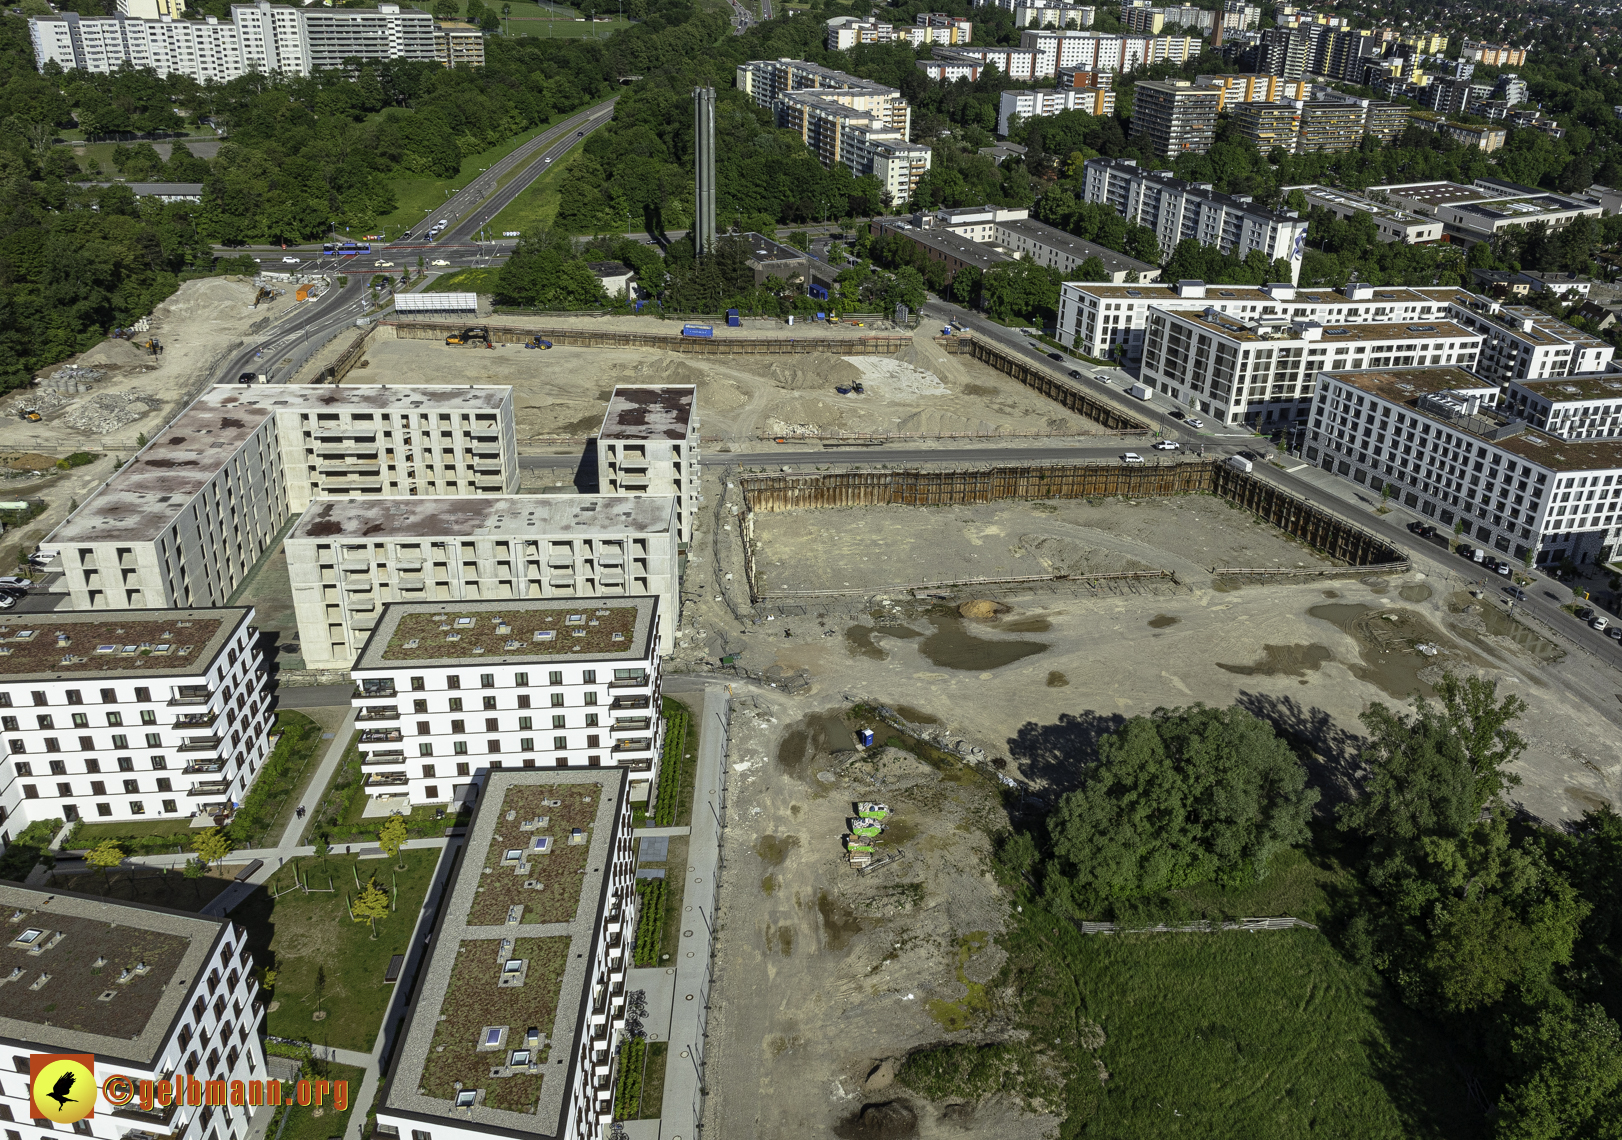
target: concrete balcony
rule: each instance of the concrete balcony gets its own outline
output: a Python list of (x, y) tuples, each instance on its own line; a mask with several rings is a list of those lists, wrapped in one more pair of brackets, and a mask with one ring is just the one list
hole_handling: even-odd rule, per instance
[(217, 752), (221, 746), (221, 738), (217, 736), (208, 737), (189, 737), (178, 747), (177, 751), (182, 753), (195, 752)]
[(628, 717), (616, 719), (610, 730), (612, 734), (617, 734), (633, 732), (647, 732), (651, 730), (651, 717)]
[(360, 698), (395, 697), (397, 693), (393, 680), (366, 680), (359, 683), (353, 691), (353, 696)]
[(397, 706), (370, 706), (362, 709), (357, 715), (357, 721), (363, 722), (376, 721), (399, 720), (401, 715)]
[(190, 797), (215, 796), (222, 796), (228, 793), (230, 786), (230, 781), (224, 780), (194, 783), (186, 794)]
[(226, 761), (219, 759), (199, 760), (189, 763), (181, 770), (183, 775), (212, 774), (223, 772), (226, 766)]
[(370, 729), (362, 731), (360, 739), (361, 744), (399, 743), (403, 739), (401, 730), (394, 728), (390, 729)]
[(365, 774), (363, 781), (363, 785), (366, 789), (404, 787), (408, 785), (409, 777), (405, 772), (377, 772)]
[(399, 748), (390, 750), (377, 750), (363, 753), (361, 761), (363, 767), (385, 765), (401, 765), (405, 763), (405, 752)]

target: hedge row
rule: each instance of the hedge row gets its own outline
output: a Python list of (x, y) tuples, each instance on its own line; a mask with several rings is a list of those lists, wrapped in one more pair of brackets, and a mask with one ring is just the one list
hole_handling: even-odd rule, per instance
[(635, 965), (639, 967), (656, 965), (662, 942), (662, 934), (665, 921), (665, 899), (666, 883), (663, 878), (646, 878), (637, 880), (637, 886), (639, 918), (633, 956)]
[(633, 1038), (623, 1042), (621, 1046), (616, 1086), (614, 1118), (621, 1121), (637, 1118), (640, 1111), (644, 1065), (646, 1052), (646, 1041), (641, 1038)]
[(676, 704), (676, 711), (666, 711), (666, 727), (655, 807), (655, 825), (663, 827), (674, 825), (679, 799), (680, 782), (689, 718), (689, 714), (683, 705)]

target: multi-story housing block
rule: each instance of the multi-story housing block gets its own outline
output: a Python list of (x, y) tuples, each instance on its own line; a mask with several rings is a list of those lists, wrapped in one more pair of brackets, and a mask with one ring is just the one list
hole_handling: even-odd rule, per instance
[(1131, 134), (1134, 139), (1141, 139), (1158, 155), (1173, 157), (1187, 153), (1206, 154), (1214, 141), (1217, 112), (1220, 96), (1217, 91), (1181, 81), (1140, 81), (1135, 84)]
[(1463, 523), (1461, 534), (1504, 555), (1541, 564), (1569, 558), (1578, 563), (1607, 560), (1616, 549), (1622, 493), (1622, 442), (1566, 439), (1543, 432), (1492, 404), (1493, 390), (1483, 391), (1479, 377), (1457, 368), (1415, 368), (1393, 370), (1327, 371), (1320, 376), (1304, 452), (1307, 460), (1378, 493), (1389, 483), (1398, 502), (1448, 527)]
[(1021, 33), (1020, 47), (1036, 51), (1039, 56), (1035, 78), (1053, 77), (1059, 67), (1077, 67), (1091, 71), (1127, 72), (1150, 64), (1167, 62), (1182, 63), (1197, 57), (1204, 43), (1199, 37), (1127, 35), (1089, 31), (1052, 29), (1027, 29)]
[(1091, 28), (1096, 20), (1096, 7), (1075, 5), (1057, 0), (1045, 3), (1040, 0), (1023, 0), (1014, 7), (1014, 25), (1018, 28), (1044, 28), (1048, 27), (1084, 29)]
[(679, 606), (678, 536), (675, 495), (567, 495), (417, 499), (402, 497), (326, 500), (305, 513), (284, 542), (303, 657), (310, 668), (348, 668), (389, 602), (545, 599), (610, 599), (651, 594), (659, 596), (660, 643), (670, 647)]
[(1290, 262), (1293, 281), (1298, 281), (1308, 223), (1293, 211), (1271, 211), (1246, 197), (1220, 194), (1206, 184), (1190, 183), (1173, 177), (1167, 172), (1143, 170), (1133, 160), (1090, 159), (1084, 165), (1083, 196), (1086, 202), (1110, 205), (1127, 219), (1155, 230), (1162, 251), (1172, 251), (1180, 240), (1191, 237), (1241, 258), (1256, 250), (1269, 259)]
[(106, 613), (64, 612), (19, 616), (0, 625), (0, 738), (4, 739), (4, 771), (0, 773), (0, 845), (35, 821), (55, 819), (93, 823), (184, 819), (193, 815), (227, 819), (243, 799), (267, 756), (271, 711), (251, 608), (182, 609)]
[(1016, 115), (1022, 121), (1038, 117), (1049, 117), (1065, 111), (1079, 110), (1095, 116), (1105, 116), (1113, 113), (1116, 93), (1109, 87), (1072, 86), (1040, 90), (1005, 90), (1000, 94), (997, 130), (998, 136), (1007, 137)]
[[(223, 1096), (234, 1081), (245, 1088), (268, 1077), (260, 1031), (264, 1011), (245, 930), (226, 919), (94, 898), (54, 888), (48, 892), (0, 882), (0, 905), (7, 919), (0, 931), (0, 974), (8, 981), (0, 1011), (0, 1036), (8, 1049), (0, 1084), (0, 1113), (9, 1140), (47, 1140), (67, 1134), (114, 1140), (141, 1134), (184, 1140), (247, 1140), (253, 1108)], [(30, 1088), (30, 1054), (88, 1054), (94, 1056), (96, 1088), (78, 1091), (95, 1099), (93, 1116), (68, 1126), (35, 1117)], [(139, 1099), (119, 1107), (100, 1094), (108, 1079), (124, 1076), (138, 1093), (144, 1082), (173, 1081), (183, 1086), (181, 1095), (143, 1111)], [(189, 1099), (193, 1080), (201, 1103)]]
[(390, 603), (352, 666), (364, 792), (379, 804), (408, 812), (417, 805), (470, 803), (493, 770), (621, 767), (630, 770), (630, 799), (647, 806), (661, 753), (659, 599), (651, 596), (629, 596), (608, 601), (487, 601)]
[(434, 40), (436, 59), (445, 67), (483, 67), (485, 60), (483, 31), (469, 24), (443, 22), (435, 25)]
[(979, 46), (966, 48), (934, 49), (934, 60), (917, 60), (917, 66), (930, 79), (954, 81), (960, 78), (977, 79), (987, 67), (994, 67), (1006, 77), (1019, 80), (1038, 79), (1039, 55), (1034, 49)]
[(1499, 404), (1509, 414), (1524, 420), (1534, 427), (1565, 439), (1622, 439), (1622, 376), (1595, 374), (1540, 380), (1514, 380), (1505, 385)]
[(1447, 365), (1472, 366), (1482, 337), (1453, 322), (1336, 324), (1278, 316), (1243, 316), (1208, 308), (1201, 313), (1150, 308), (1144, 340), (1140, 382), (1167, 397), (1175, 406), (1187, 406), (1224, 423), (1285, 426), (1309, 416), (1318, 372), (1325, 370), (1398, 368)]
[(1484, 340), (1477, 373), (1501, 385), (1517, 380), (1533, 380), (1605, 372), (1616, 351), (1612, 344), (1567, 324), (1531, 306), (1506, 305), (1489, 297), (1458, 291), (1449, 304), (1449, 318), (1480, 333)]
[(1069, 276), (1081, 268), (1088, 260), (1097, 258), (1112, 282), (1157, 280), (1161, 268), (1077, 237), (1029, 217), (1001, 219), (995, 224), (991, 242), (1011, 256), (1027, 258)]
[(419, 977), (420, 982), (377, 1109), (375, 1133), (384, 1140), (488, 1140), (492, 1137), (531, 1137), (541, 1140), (604, 1140), (615, 1118), (613, 1096), (626, 1017), (626, 979), (638, 919), (630, 803), (624, 771), (492, 771), (468, 829), (466, 852), (448, 888)]
[(700, 440), (695, 387), (689, 386), (615, 387), (597, 441), (599, 485), (607, 495), (670, 495), (675, 501), (678, 541), (684, 549), (692, 540), (692, 530), (700, 494)]
[(1261, 74), (1235, 74), (1231, 75), (1200, 75), (1194, 80), (1197, 86), (1215, 89), (1219, 92), (1218, 109), (1219, 113), (1227, 109), (1230, 104), (1256, 102), (1279, 102), (1304, 98), (1307, 93), (1306, 83), (1298, 79), (1286, 79), (1282, 76)]
[(231, 385), (207, 390), (45, 540), (43, 548), (58, 555), (74, 609), (222, 606), (289, 519), (318, 498), (508, 494), (517, 490), (516, 442), (510, 387), (476, 387)]
[(1234, 129), (1243, 137), (1254, 143), (1265, 156), (1277, 148), (1288, 154), (1296, 151), (1299, 142), (1302, 116), (1301, 105), (1298, 101), (1284, 102), (1244, 102), (1231, 104), (1229, 110)]
[(1381, 241), (1414, 244), (1441, 240), (1443, 230), (1442, 223), (1436, 219), (1380, 203), (1346, 190), (1309, 184), (1282, 188), (1282, 192), (1301, 190), (1311, 206), (1321, 208), (1343, 219), (1350, 219), (1364, 213), (1371, 216), (1374, 222), (1377, 239)]

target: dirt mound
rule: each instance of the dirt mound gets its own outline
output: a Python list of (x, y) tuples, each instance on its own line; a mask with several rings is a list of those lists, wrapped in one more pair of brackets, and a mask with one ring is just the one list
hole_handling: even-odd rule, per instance
[(904, 1102), (893, 1101), (866, 1105), (845, 1121), (834, 1133), (844, 1140), (904, 1140), (917, 1134), (917, 1116), (914, 1110)]
[(971, 418), (930, 409), (924, 409), (906, 416), (899, 420), (895, 429), (899, 432), (929, 435), (954, 434), (992, 434), (1004, 429), (1008, 425), (999, 422)]
[(235, 323), (251, 311), (256, 292), (251, 278), (240, 276), (222, 276), (184, 282), (176, 293), (155, 308), (151, 317), (155, 328), (165, 321), (221, 320)]
[(855, 783), (894, 791), (940, 780), (939, 773), (913, 754), (902, 749), (887, 746), (876, 750), (853, 754), (837, 770), (840, 777)]
[(78, 358), (77, 363), (81, 365), (104, 366), (140, 367), (150, 363), (155, 364), (156, 360), (143, 348), (128, 340), (118, 339), (109, 339), (99, 344)]
[(1087, 546), (1070, 539), (1044, 534), (1027, 534), (1020, 537), (1020, 545), (1033, 556), (1051, 573), (1058, 575), (1081, 576), (1093, 574), (1119, 573), (1151, 570), (1155, 568), (1123, 554)]
[(767, 370), (768, 377), (780, 387), (789, 390), (830, 390), (839, 385), (849, 385), (864, 379), (864, 373), (847, 359), (824, 354), (812, 354), (786, 361), (774, 362)]
[(995, 620), (999, 615), (1010, 611), (1011, 607), (995, 601), (981, 599), (963, 602), (958, 608), (960, 616), (981, 620)]

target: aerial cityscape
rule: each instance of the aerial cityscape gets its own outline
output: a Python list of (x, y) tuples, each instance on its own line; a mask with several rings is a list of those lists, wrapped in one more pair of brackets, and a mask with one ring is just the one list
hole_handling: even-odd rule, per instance
[(1438, 1140), (1604, 1140), (1622, 1123), (1622, 9), (1588, 4), (1021, 0), (400, 0), (21, 0), (0, 13), (0, 992), (0, 1140), (662, 1140), (1420, 1137)]

